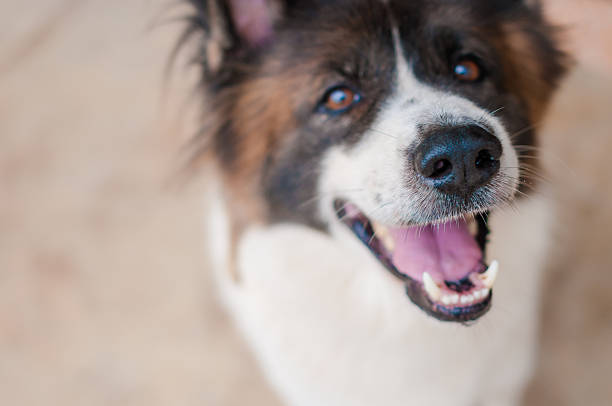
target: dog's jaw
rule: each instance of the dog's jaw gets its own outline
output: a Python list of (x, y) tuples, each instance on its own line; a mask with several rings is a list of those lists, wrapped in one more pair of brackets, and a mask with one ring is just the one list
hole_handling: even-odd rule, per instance
[[(387, 226), (424, 226), (432, 222), (445, 226), (452, 219), (481, 214), (511, 201), (518, 185), (518, 159), (507, 132), (499, 120), (492, 114), (478, 107), (465, 98), (431, 88), (416, 79), (403, 56), (397, 35), (395, 35), (397, 59), (395, 87), (389, 99), (384, 102), (377, 118), (361, 140), (354, 145), (331, 148), (323, 160), (319, 189), (319, 211), (324, 222), (329, 225), (336, 236), (346, 237), (346, 233), (337, 234), (338, 228), (331, 225), (342, 221), (346, 208), (338, 201), (344, 201), (361, 211), (360, 215), (368, 226), (379, 224)], [(460, 211), (451, 206), (444, 212), (429, 211), (434, 199), (446, 199), (422, 188), (409, 158), (411, 150), (420, 139), (422, 130), (428, 126), (459, 126), (473, 124), (491, 129), (502, 145), (503, 153), (500, 159), (500, 171), (487, 188), (487, 192), (472, 198), (474, 202), (472, 210)], [(476, 277), (469, 292), (464, 295), (441, 295), (445, 279), (438, 277), (436, 282), (427, 274), (430, 285), (425, 285), (422, 273), (429, 273), (428, 268), (410, 276), (403, 274), (393, 263), (370, 246), (370, 248), (386, 268), (401, 279), (406, 280), (408, 295), (415, 304), (434, 317), (449, 321), (471, 321), (487, 312), (491, 304), (491, 286), (480, 286)], [(468, 279), (472, 273), (484, 272), (485, 268), (471, 267), (452, 280)], [(375, 238), (375, 232), (371, 231), (371, 239)], [(456, 297), (458, 302), (451, 306)]]
[[(296, 225), (281, 225), (269, 227), (251, 226), (239, 241), (236, 249), (241, 280), (237, 285), (229, 275), (227, 266), (231, 254), (229, 240), (220, 241), (229, 229), (229, 219), (222, 200), (206, 211), (210, 221), (209, 240), (226, 249), (210, 251), (224, 300), (251, 344), (268, 377), (290, 406), (303, 406), (317, 404), (364, 406), (383, 402), (388, 406), (399, 406), (411, 402), (415, 404), (468, 406), (479, 400), (485, 403), (515, 400), (529, 376), (535, 333), (540, 274), (551, 210), (542, 199), (534, 197), (516, 203), (520, 214), (509, 212), (493, 212), (490, 222), (494, 232), (489, 246), (490, 254), (505, 264), (508, 271), (500, 273), (494, 306), (485, 318), (469, 328), (438, 322), (407, 302), (402, 283), (386, 272), (382, 272), (375, 258), (343, 227), (337, 223), (336, 238)], [(435, 386), (430, 380), (435, 373)]]
[(428, 314), (439, 320), (465, 323), (479, 319), (490, 309), (492, 298), (492, 289), (499, 270), (499, 263), (495, 260), (487, 268), (484, 257), (489, 231), (487, 224), (488, 215), (484, 214), (469, 220), (453, 220), (443, 224), (414, 227), (388, 227), (370, 221), (356, 206), (338, 199), (335, 203), (338, 218), (377, 259), (382, 267), (396, 277), (406, 285), (406, 292), (412, 302)]

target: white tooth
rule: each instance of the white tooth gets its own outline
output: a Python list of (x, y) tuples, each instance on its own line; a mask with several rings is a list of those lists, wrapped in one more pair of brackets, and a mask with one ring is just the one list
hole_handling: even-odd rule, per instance
[(425, 290), (428, 294), (430, 298), (436, 301), (440, 299), (442, 292), (431, 276), (426, 272), (424, 272), (422, 278), (423, 276), (423, 282)]
[(393, 253), (395, 249), (395, 242), (393, 238), (390, 234), (386, 234), (383, 238), (382, 240), (383, 244), (387, 250), (391, 253)]
[(386, 227), (376, 222), (372, 221), (371, 223), (376, 236), (380, 238), (381, 237), (385, 234), (386, 234)]
[(451, 303), (452, 304), (458, 304), (459, 302), (459, 295), (457, 294), (455, 294), (450, 297)]
[(373, 222), (373, 228), (376, 236), (383, 244), (388, 251), (393, 252), (395, 248), (395, 243), (393, 238), (390, 234), (387, 227), (378, 223)]
[(464, 295), (462, 295), (460, 299), (460, 303), (463, 304), (467, 304), (468, 302), (468, 297)]
[(472, 303), (474, 300), (474, 296), (472, 295), (468, 295), (466, 296), (467, 300), (468, 303)]
[(383, 225), (376, 222), (372, 222), (372, 226), (376, 234), (381, 236), (387, 234), (387, 228)]
[(478, 291), (474, 291), (473, 295), (476, 300), (480, 299), (482, 297), (481, 295), (481, 291), (477, 290)]
[(486, 298), (489, 294), (490, 290), (488, 289), (482, 289), (480, 292), (482, 298)]
[(451, 297), (447, 295), (442, 297), (442, 303), (445, 305), (450, 305), (451, 303)]
[(490, 289), (492, 288), (498, 275), (499, 265), (498, 261), (493, 261), (485, 273), (484, 273), (480, 276), (485, 286)]

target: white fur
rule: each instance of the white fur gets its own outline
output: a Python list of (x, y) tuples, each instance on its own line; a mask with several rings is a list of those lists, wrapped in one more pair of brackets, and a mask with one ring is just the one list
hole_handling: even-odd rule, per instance
[[(331, 236), (299, 225), (251, 226), (239, 240), (237, 261), (240, 284), (233, 283), (227, 270), (229, 251), (228, 221), (223, 201), (217, 201), (211, 211), (210, 240), (216, 244), (211, 252), (225, 301), (253, 349), (271, 383), (290, 406), (431, 406), (516, 405), (532, 367), (541, 265), (549, 211), (539, 198), (519, 203), (519, 212), (495, 212), (491, 219), (492, 235), (489, 258), (499, 260), (502, 269), (493, 292), (493, 306), (489, 313), (471, 327), (441, 322), (428, 316), (408, 299), (402, 283), (388, 272), (346, 227), (340, 225), (332, 209), (332, 198), (347, 197), (372, 219), (388, 224), (410, 219), (418, 198), (403, 179), (406, 149), (417, 139), (417, 124), (439, 120), (442, 112), (457, 124), (476, 121), (491, 127), (503, 144), (502, 171), (511, 179), (518, 179), (517, 158), (506, 132), (498, 120), (466, 99), (440, 92), (417, 81), (402, 58), (398, 58), (397, 90), (386, 103), (372, 128), (356, 146), (331, 148), (323, 158), (319, 189), (321, 196), (320, 215), (330, 226)], [(515, 189), (508, 184), (503, 192), (511, 196)]]
[[(518, 212), (500, 212), (490, 218), (493, 232), (489, 257), (500, 260), (501, 270), (494, 291), (493, 308), (472, 327), (440, 322), (427, 316), (409, 301), (400, 282), (390, 275), (351, 234), (334, 238), (301, 226), (286, 225), (250, 228), (239, 243), (239, 270), (242, 282), (235, 284), (224, 266), (216, 266), (224, 300), (252, 346), (269, 380), (290, 406), (455, 405), (515, 405), (532, 368), (540, 275), (550, 211), (542, 198), (533, 198), (518, 204)], [(209, 211), (216, 224), (210, 229), (212, 241), (227, 235), (227, 225), (222, 202)], [(216, 265), (226, 263), (230, 251), (217, 249), (211, 253)]]
[(499, 195), (509, 199), (514, 193), (519, 175), (517, 156), (506, 130), (494, 115), (478, 107), (467, 99), (437, 90), (420, 82), (414, 77), (401, 53), (396, 33), (397, 74), (395, 90), (381, 108), (379, 115), (361, 141), (351, 148), (340, 146), (328, 150), (322, 164), (323, 169), (319, 187), (319, 207), (325, 221), (334, 221), (333, 200), (342, 197), (355, 204), (371, 219), (384, 224), (392, 225), (410, 221), (419, 209), (418, 201), (423, 196), (410, 188), (406, 179), (408, 160), (407, 149), (418, 140), (418, 125), (437, 124), (457, 125), (478, 123), (490, 127), (503, 146), (503, 153), (500, 159), (500, 174), (505, 180), (498, 191)]

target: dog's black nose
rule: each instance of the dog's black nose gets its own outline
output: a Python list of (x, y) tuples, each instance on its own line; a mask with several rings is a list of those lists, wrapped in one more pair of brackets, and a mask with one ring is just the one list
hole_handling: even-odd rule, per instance
[(478, 126), (449, 127), (437, 129), (427, 134), (425, 139), (417, 148), (414, 155), (416, 170), (421, 175), (424, 182), (445, 193), (466, 197), (473, 193), (475, 189), (489, 181), (500, 170), (500, 158), (502, 154), (502, 146), (499, 140), (489, 132)]

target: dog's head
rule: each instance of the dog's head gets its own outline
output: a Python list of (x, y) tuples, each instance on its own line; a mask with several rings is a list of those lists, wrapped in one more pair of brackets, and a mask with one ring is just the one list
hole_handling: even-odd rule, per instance
[(335, 237), (361, 240), (360, 249), (370, 249), (384, 267), (406, 283), (409, 298), (426, 312), (441, 320), (466, 321), (478, 318), (489, 309), (497, 264), (485, 265), (486, 213), (511, 202), (535, 166), (524, 167), (522, 151), (533, 157), (534, 125), (539, 119), (563, 71), (563, 55), (556, 48), (538, 7), (525, 0), (309, 0), (190, 0), (197, 11), (186, 34), (203, 33), (198, 57), (203, 65), (208, 138), (235, 208), (234, 214), (244, 221), (297, 222), (332, 233)]

